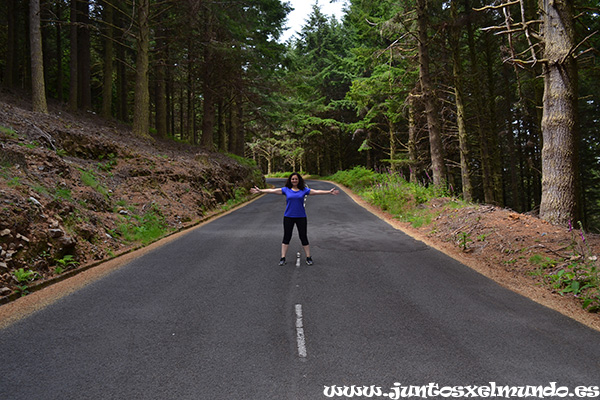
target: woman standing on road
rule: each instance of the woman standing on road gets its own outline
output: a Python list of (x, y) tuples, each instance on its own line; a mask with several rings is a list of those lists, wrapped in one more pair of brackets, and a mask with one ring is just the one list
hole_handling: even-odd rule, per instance
[(281, 258), (279, 262), (280, 266), (285, 265), (286, 261), (286, 255), (292, 235), (294, 225), (298, 226), (297, 227), (300, 239), (306, 255), (306, 261), (307, 265), (313, 265), (307, 234), (307, 218), (304, 205), (305, 196), (312, 195), (323, 195), (328, 194), (335, 195), (339, 194), (339, 190), (333, 188), (329, 190), (318, 190), (308, 188), (300, 174), (296, 173), (292, 173), (288, 178), (285, 185), (281, 188), (267, 189), (260, 189), (256, 186), (250, 190), (253, 193), (262, 193), (282, 195), (286, 195), (286, 206), (283, 223), (284, 227), (284, 233), (281, 250)]

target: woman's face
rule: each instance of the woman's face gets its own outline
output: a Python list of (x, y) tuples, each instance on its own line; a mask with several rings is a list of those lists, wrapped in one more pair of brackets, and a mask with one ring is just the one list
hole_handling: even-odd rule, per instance
[(290, 182), (291, 182), (293, 186), (297, 186), (299, 182), (299, 179), (297, 175), (295, 175), (290, 178)]

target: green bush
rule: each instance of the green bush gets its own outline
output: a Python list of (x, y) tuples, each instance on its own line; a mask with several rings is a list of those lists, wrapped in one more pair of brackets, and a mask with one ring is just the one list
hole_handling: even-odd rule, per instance
[(430, 223), (433, 217), (432, 213), (417, 206), (436, 198), (448, 196), (447, 190), (433, 185), (426, 186), (422, 184), (407, 182), (401, 174), (389, 171), (381, 173), (362, 167), (356, 167), (350, 170), (338, 172), (327, 179), (340, 183), (348, 187), (370, 203), (395, 216), (402, 221), (409, 222), (416, 227)]
[(378, 174), (372, 170), (359, 166), (357, 166), (350, 170), (344, 171), (339, 171), (326, 179), (328, 179), (337, 182), (350, 188), (350, 189), (357, 190), (364, 189), (373, 185), (376, 183)]
[[(267, 177), (272, 178), (283, 178), (287, 179), (293, 172), (291, 171), (286, 171), (284, 172), (275, 172), (267, 175)], [(294, 172), (298, 172), (300, 175), (304, 176), (308, 175), (308, 173), (304, 171), (294, 171)]]

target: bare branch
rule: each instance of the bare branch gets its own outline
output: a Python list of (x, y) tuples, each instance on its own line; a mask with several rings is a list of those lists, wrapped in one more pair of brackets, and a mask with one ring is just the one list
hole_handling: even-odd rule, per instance
[(589, 52), (593, 52), (597, 50), (591, 47), (573, 57), (576, 59), (577, 59)]
[[(589, 39), (593, 36), (599, 32), (597, 31), (595, 31), (589, 35), (585, 38), (570, 51), (569, 52), (564, 58), (562, 61), (564, 62), (568, 56), (569, 57), (572, 54), (576, 52), (578, 48), (582, 45)], [(579, 56), (591, 49), (589, 49), (577, 56)]]
[(501, 9), (507, 7), (520, 3), (520, 0), (517, 0), (510, 2), (495, 6), (486, 6), (482, 8), (476, 9), (478, 8), (474, 8), (474, 11), (483, 11), (492, 9), (493, 10)]
[(532, 57), (535, 61), (536, 55), (532, 45), (531, 38), (529, 30), (529, 24), (525, 23), (526, 19), (525, 12), (525, 7), (523, 1), (523, 0), (520, 1), (521, 11), (521, 20), (522, 22), (525, 26), (525, 33), (530, 49), (531, 47), (532, 53)]

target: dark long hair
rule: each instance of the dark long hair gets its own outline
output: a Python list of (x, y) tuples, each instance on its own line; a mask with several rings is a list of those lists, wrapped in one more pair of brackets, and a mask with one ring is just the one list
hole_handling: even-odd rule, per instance
[(285, 186), (291, 189), (293, 186), (291, 182), (291, 178), (295, 175), (298, 176), (299, 181), (297, 186), (300, 190), (304, 190), (305, 188), (305, 184), (304, 180), (300, 174), (296, 172), (293, 172), (288, 178), (285, 184)]

